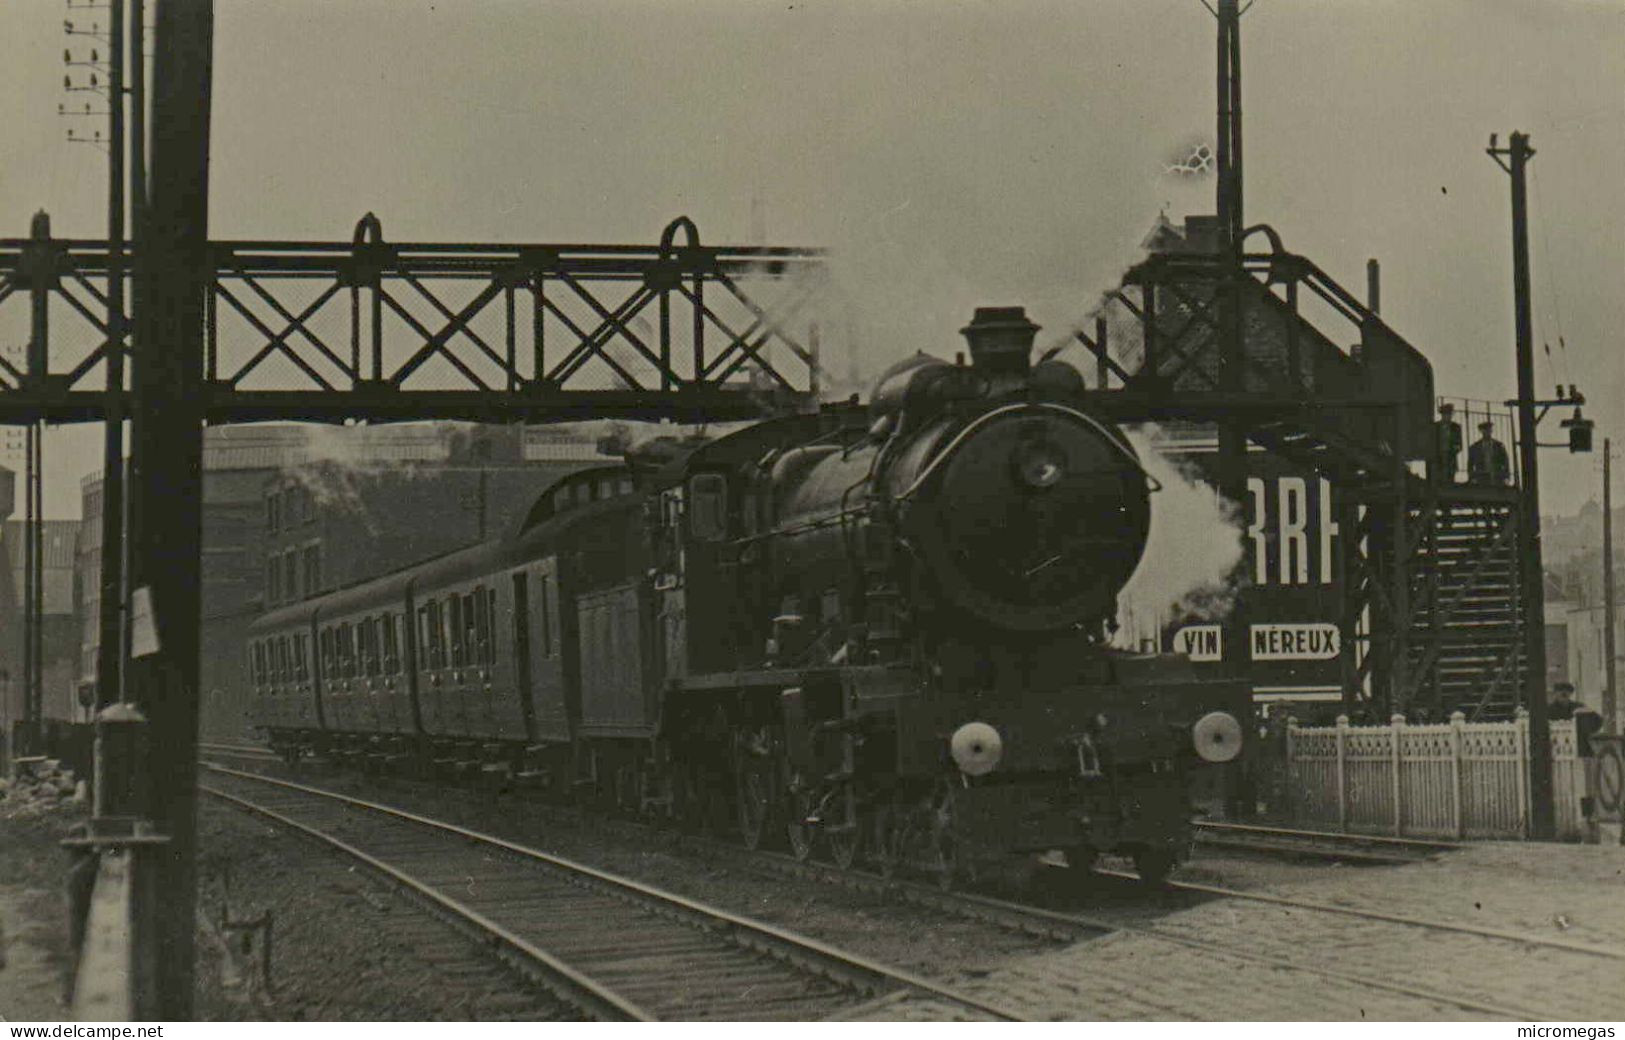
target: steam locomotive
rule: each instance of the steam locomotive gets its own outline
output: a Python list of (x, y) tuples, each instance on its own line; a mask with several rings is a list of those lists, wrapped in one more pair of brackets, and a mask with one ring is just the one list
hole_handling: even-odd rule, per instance
[(1109, 648), (1117, 597), (1146, 548), (1154, 484), (1122, 431), (1085, 410), (1079, 372), (1059, 360), (1030, 361), (1036, 327), (1020, 308), (980, 308), (965, 330), (971, 363), (916, 355), (885, 372), (867, 403), (772, 419), (711, 440), (659, 438), (627, 453), (626, 461), (560, 479), (503, 538), (264, 615), (249, 630), (251, 719), (286, 756), (313, 752), (554, 789), (608, 807), (731, 830), (748, 845), (783, 842), (797, 855), (931, 872), (948, 885), (1011, 855), (1062, 850), (1074, 868), (1107, 851), (1133, 856), (1143, 878), (1161, 879), (1188, 846), (1190, 769), (1233, 760), (1242, 752), (1245, 691), (1236, 683), (1197, 679), (1186, 657), (1132, 654)]

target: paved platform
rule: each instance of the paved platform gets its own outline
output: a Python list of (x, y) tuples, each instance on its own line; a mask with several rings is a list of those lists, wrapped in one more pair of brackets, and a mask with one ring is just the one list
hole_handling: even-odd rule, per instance
[[(1043, 1019), (1132, 1020), (1471, 1020), (1502, 1018), (1607, 1022), (1625, 1018), (1625, 960), (1237, 899), (1221, 899), (1142, 921), (1172, 938), (1121, 933), (1022, 960), (971, 985)], [(1625, 848), (1502, 843), (1477, 846), (1432, 862), (1391, 868), (1347, 868), (1209, 859), (1185, 869), (1192, 879), (1348, 907), (1575, 941), (1625, 951)], [(930, 1002), (903, 1000), (872, 1011), (874, 1019), (931, 1019), (944, 1011)], [(1499, 1015), (1382, 986), (1449, 995), (1508, 1012)], [(1223, 945), (1229, 953), (1178, 943), (1179, 939)], [(1287, 961), (1295, 968), (1260, 963), (1259, 957)]]

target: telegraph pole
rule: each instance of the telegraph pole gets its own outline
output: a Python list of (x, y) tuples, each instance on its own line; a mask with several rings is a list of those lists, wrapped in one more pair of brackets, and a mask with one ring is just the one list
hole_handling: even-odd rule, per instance
[[(1243, 171), (1240, 18), (1239, 0), (1218, 0), (1213, 11), (1216, 18), (1216, 213), (1218, 229), (1219, 277), (1215, 285), (1216, 325), (1221, 390), (1237, 397), (1246, 391), (1245, 375), (1243, 233)], [(1218, 492), (1244, 516), (1247, 505), (1247, 437), (1244, 425), (1228, 417), (1218, 424)], [(1225, 619), (1222, 632), (1226, 675), (1250, 683), (1249, 624), (1238, 599)], [(1257, 802), (1244, 777), (1236, 772), (1227, 779), (1227, 813), (1250, 817)]]
[[(126, 90), (124, 73), (126, 60), (124, 0), (109, 0), (110, 25), (109, 98), (109, 161), (106, 379), (107, 403), (104, 431), (96, 705), (100, 708), (121, 700), (123, 643), (124, 448), (122, 398), (125, 378), (126, 320), (124, 277), (126, 152), (125, 125)], [(143, 27), (136, 21), (133, 35), (140, 36)]]
[[(1217, 316), (1216, 329), (1221, 367), (1220, 386), (1231, 395), (1245, 392), (1245, 350), (1241, 309), (1243, 194), (1241, 114), (1239, 0), (1218, 0), (1215, 13), (1217, 22), (1216, 63), (1217, 122), (1216, 129), (1216, 208), (1221, 277), (1215, 287)], [(1239, 510), (1247, 509), (1246, 429), (1236, 421), (1226, 420), (1218, 424), (1218, 492)], [(1225, 625), (1227, 672), (1234, 676), (1246, 675), (1249, 656), (1247, 627), (1239, 609), (1232, 609)]]
[(1506, 148), (1497, 148), (1493, 135), (1488, 153), (1511, 177), (1513, 269), (1516, 337), (1517, 398), (1522, 514), (1518, 528), (1520, 592), (1524, 631), (1524, 703), (1529, 713), (1530, 833), (1532, 838), (1550, 840), (1556, 833), (1548, 708), (1546, 693), (1547, 677), (1538, 470), (1536, 392), (1534, 374), (1529, 253), (1526, 166), (1535, 153), (1526, 134), (1513, 132)]
[(156, 13), (152, 107), (151, 191), (142, 221), (137, 346), (134, 375), (131, 586), (150, 589), (151, 627), (140, 632), (144, 656), (131, 659), (128, 679), (151, 726), (149, 802), (155, 824), (168, 841), (160, 857), (156, 890), (158, 1018), (179, 1022), (192, 1018), (195, 956), (196, 745), (199, 708), (201, 581), (204, 297), (212, 274), (207, 237), (213, 21), (213, 0), (159, 0)]
[(1617, 715), (1615, 597), (1612, 524), (1611, 467), (1611, 439), (1605, 437), (1603, 464), (1603, 557), (1604, 631), (1605, 685), (1603, 697), (1604, 732), (1611, 734), (1617, 732)]

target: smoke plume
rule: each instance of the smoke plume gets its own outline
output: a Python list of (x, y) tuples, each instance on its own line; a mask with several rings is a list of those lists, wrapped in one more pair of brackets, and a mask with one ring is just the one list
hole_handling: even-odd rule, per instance
[(1152, 520), (1146, 550), (1138, 569), (1119, 597), (1118, 645), (1136, 647), (1144, 640), (1158, 638), (1164, 625), (1173, 618), (1218, 621), (1227, 615), (1237, 594), (1236, 569), (1243, 556), (1244, 525), (1233, 508), (1212, 486), (1179, 464), (1178, 457), (1165, 451), (1172, 441), (1156, 425), (1128, 429), (1127, 435), (1148, 471), (1163, 487), (1152, 496)]

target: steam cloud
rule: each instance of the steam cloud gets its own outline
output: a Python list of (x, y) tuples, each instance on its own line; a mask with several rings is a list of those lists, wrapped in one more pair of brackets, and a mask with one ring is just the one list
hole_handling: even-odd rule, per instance
[(1171, 441), (1158, 426), (1149, 425), (1125, 431), (1147, 470), (1163, 487), (1152, 496), (1152, 520), (1148, 542), (1141, 564), (1119, 598), (1119, 631), (1115, 640), (1120, 646), (1138, 647), (1143, 640), (1158, 639), (1165, 623), (1177, 617), (1212, 621), (1222, 619), (1234, 604), (1236, 569), (1243, 556), (1244, 526), (1232, 505), (1219, 496), (1213, 487), (1180, 465), (1177, 457), (1164, 451)]

